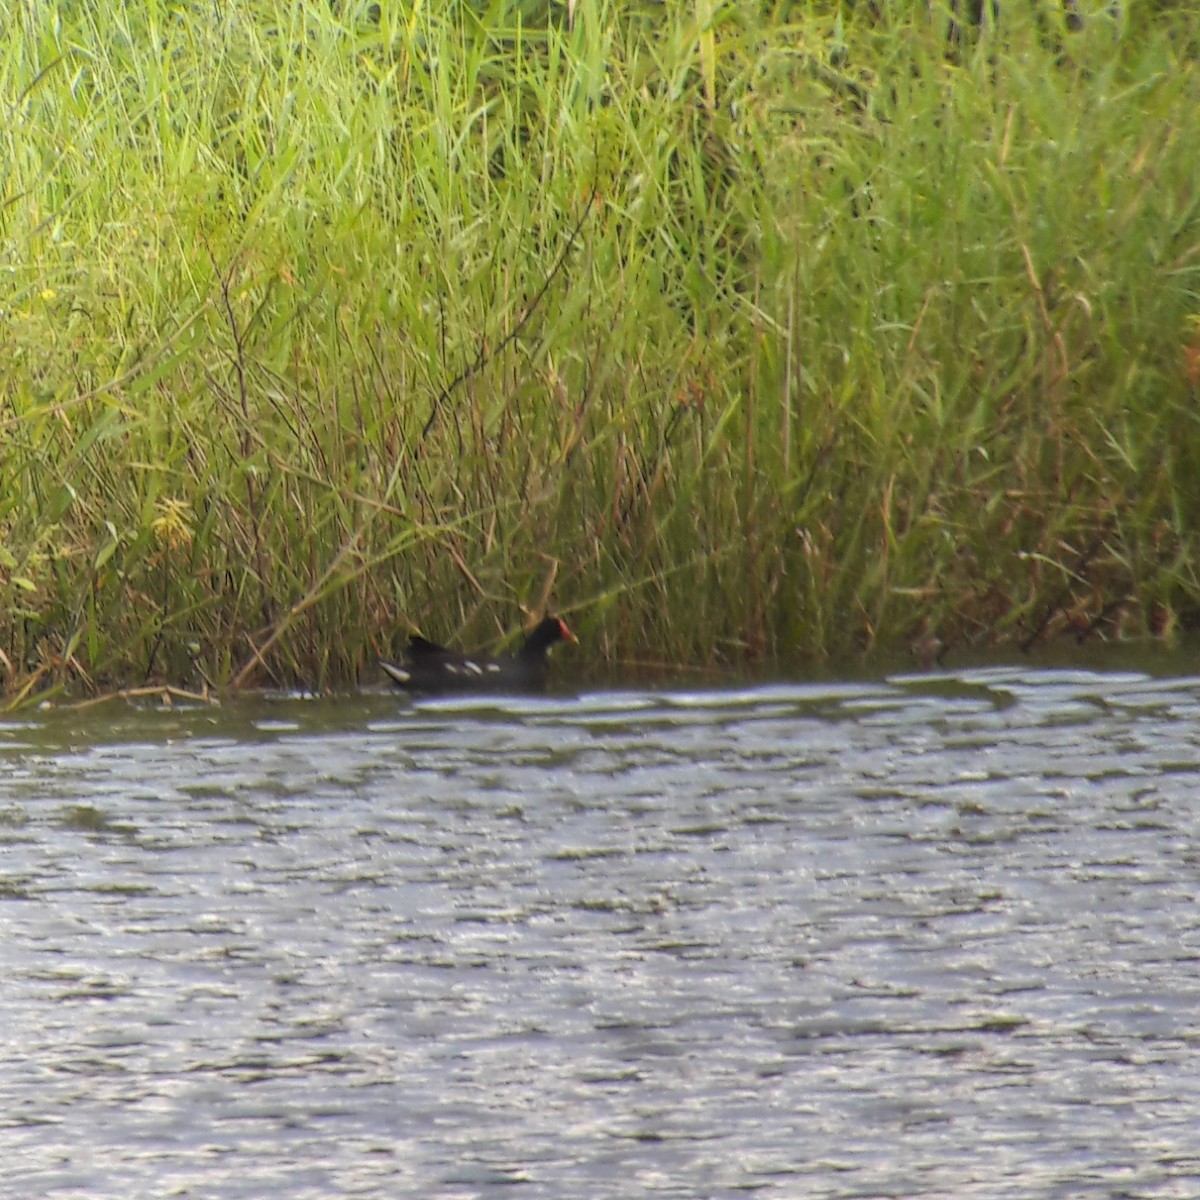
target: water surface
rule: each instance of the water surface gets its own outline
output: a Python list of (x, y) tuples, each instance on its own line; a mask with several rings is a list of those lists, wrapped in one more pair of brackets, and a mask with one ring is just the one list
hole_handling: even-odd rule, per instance
[(623, 1197), (1192, 1196), (1200, 1193), (1200, 787), (1200, 678), (1117, 671), (994, 668), (881, 680), (704, 691), (614, 691), (537, 700), (416, 702), (381, 693), (334, 701), (277, 698), (188, 711), (120, 708), (25, 715), (0, 723), (0, 1195), (7, 1197), (503, 1197), (509, 1200)]

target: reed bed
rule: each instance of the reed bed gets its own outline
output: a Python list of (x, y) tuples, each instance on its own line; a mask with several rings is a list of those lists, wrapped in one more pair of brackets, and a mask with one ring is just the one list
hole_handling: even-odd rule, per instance
[(976, 24), (937, 3), (382, 3), (0, 0), (0, 466), (0, 679), (12, 699), (146, 685), (334, 687), (374, 678), (372, 663), (414, 629), (477, 646), (551, 605), (575, 624), (593, 669), (832, 660), (913, 644), (925, 649), (1171, 632), (1200, 615), (1196, 481), (1200, 478), (1199, 20), (1189, 5), (1008, 3)]

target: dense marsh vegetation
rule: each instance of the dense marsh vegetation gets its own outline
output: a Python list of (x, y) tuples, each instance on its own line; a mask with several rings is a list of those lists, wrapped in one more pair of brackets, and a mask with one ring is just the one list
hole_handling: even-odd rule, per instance
[(237, 0), (0, 0), (0, 679), (12, 697), (163, 681), (327, 686), (374, 677), (372, 662), (414, 628), (477, 646), (549, 602), (570, 617), (592, 663), (696, 663), (837, 657), (935, 636), (947, 646), (1170, 631), (1200, 615), (1200, 75), (1200, 19), (1191, 5), (1010, 0), (976, 26), (935, 3), (693, 3)]

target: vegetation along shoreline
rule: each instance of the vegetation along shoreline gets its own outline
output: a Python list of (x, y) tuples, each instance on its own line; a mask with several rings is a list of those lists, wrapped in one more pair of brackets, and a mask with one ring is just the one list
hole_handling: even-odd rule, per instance
[(600, 672), (628, 663), (735, 665), (840, 661), (875, 653), (1171, 634), (1200, 624), (1200, 178), (1196, 169), (1200, 16), (1191, 4), (1038, 0), (974, 6), (934, 2), (444, 3), (37, 4), (0, 3), (0, 163), (0, 686), (11, 702), (162, 684), (198, 690), (372, 682), (415, 633), (472, 649), (561, 612)]

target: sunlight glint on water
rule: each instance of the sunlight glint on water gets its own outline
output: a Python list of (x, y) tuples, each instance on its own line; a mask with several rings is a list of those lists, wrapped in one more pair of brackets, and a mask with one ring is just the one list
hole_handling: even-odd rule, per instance
[(56, 712), (0, 724), (0, 1095), (0, 1197), (78, 1195), (573, 1197), (1186, 1195), (1200, 1173), (1196, 1045), (1200, 1032), (1200, 681), (1122, 672), (986, 670), (881, 681), (701, 692), (615, 692), (521, 700), (265, 700), (212, 710)]

